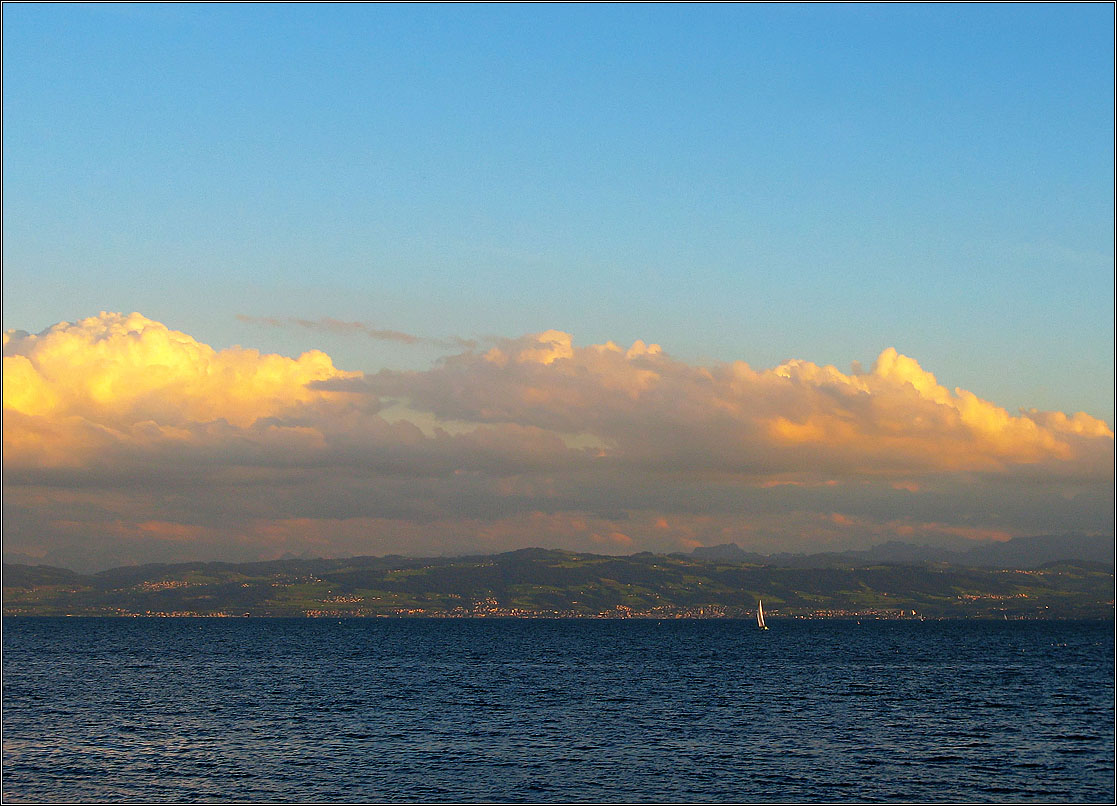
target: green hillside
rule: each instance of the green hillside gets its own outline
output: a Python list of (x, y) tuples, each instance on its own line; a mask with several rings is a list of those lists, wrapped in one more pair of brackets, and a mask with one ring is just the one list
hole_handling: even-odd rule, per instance
[(760, 598), (774, 617), (912, 617), (912, 611), (922, 617), (1113, 618), (1114, 572), (1102, 564), (1070, 561), (1030, 570), (994, 570), (945, 565), (880, 564), (807, 569), (646, 553), (619, 557), (527, 548), (498, 555), (450, 558), (365, 557), (331, 560), (286, 560), (243, 564), (201, 563), (124, 567), (89, 575), (43, 566), (3, 565), (3, 611), (5, 615), (463, 616), (572, 617), (748, 617)]

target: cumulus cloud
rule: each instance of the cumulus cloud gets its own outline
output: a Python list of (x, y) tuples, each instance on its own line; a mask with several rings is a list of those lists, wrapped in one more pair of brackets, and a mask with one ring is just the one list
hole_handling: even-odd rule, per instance
[(357, 377), (359, 373), (338, 371), (326, 354), (313, 350), (293, 359), (237, 347), (219, 352), (187, 335), (138, 314), (102, 313), (75, 323), (62, 322), (37, 335), (14, 332), (4, 333), (4, 407), (30, 414), (66, 415), (81, 410), (111, 417), (142, 418), (147, 408), (181, 421), (200, 421), (221, 418), (240, 425), (281, 412), (293, 402), (311, 401), (326, 396), (308, 387), (311, 382), (332, 378)]
[(867, 372), (792, 361), (758, 371), (742, 361), (701, 367), (675, 359), (655, 344), (577, 346), (570, 334), (551, 330), (448, 356), (426, 371), (366, 374), (339, 369), (318, 350), (292, 358), (236, 347), (220, 351), (139, 314), (102, 314), (33, 335), (13, 330), (4, 335), (4, 552), (68, 564), (221, 557), (245, 559), (285, 553), (456, 553), (544, 545), (599, 551), (676, 550), (731, 540), (761, 550), (857, 547), (893, 537), (993, 539), (1043, 531), (1112, 529), (1113, 433), (1106, 423), (1083, 413), (1008, 411), (965, 390), (947, 388), (911, 358), (886, 349)]
[(100, 436), (106, 441), (156, 431), (169, 439), (189, 437), (188, 429), (200, 423), (220, 423), (243, 429), (270, 418), (297, 418), (301, 410), (338, 397), (338, 393), (313, 389), (312, 382), (357, 377), (359, 373), (339, 371), (326, 354), (312, 350), (295, 359), (238, 347), (219, 351), (139, 314), (102, 313), (75, 323), (62, 322), (37, 335), (6, 331), (3, 340), (4, 463), (63, 461), (63, 452), (72, 451), (71, 461), (81, 461)]
[(669, 357), (659, 346), (638, 341), (627, 351), (612, 343), (576, 348), (569, 334), (551, 331), (502, 343), (483, 355), (461, 354), (426, 372), (391, 372), (323, 385), (332, 389), (348, 388), (407, 398), (412, 406), (455, 421), (514, 423), (597, 438), (604, 454), (626, 464), (758, 475), (770, 481), (773, 475), (802, 476), (874, 477), (947, 471), (1008, 472), (1016, 468), (1040, 465), (1046, 473), (1105, 476), (1112, 459), (1113, 434), (1107, 424), (1089, 415), (1031, 411), (1014, 414), (965, 390), (945, 388), (915, 361), (891, 348), (882, 351), (871, 371), (844, 372), (797, 359), (767, 370), (755, 370), (742, 361), (709, 367), (693, 366)]

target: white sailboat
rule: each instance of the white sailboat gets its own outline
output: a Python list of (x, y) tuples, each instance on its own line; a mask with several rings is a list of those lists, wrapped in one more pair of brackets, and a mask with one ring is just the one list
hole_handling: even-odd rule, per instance
[(757, 617), (758, 628), (761, 630), (769, 630), (765, 622), (762, 604), (762, 600), (758, 600)]

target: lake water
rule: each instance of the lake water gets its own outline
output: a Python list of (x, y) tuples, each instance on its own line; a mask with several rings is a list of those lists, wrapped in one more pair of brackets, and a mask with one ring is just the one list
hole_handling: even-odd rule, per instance
[(3, 792), (5, 801), (687, 801), (952, 801), (1113, 802), (1114, 793), (1114, 654), (1113, 623), (774, 621), (768, 633), (740, 621), (301, 620), (6, 618), (3, 622)]

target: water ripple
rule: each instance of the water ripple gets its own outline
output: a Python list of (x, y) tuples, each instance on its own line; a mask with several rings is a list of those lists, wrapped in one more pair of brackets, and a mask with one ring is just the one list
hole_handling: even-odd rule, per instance
[(1073, 802), (1112, 800), (1114, 767), (1112, 623), (778, 623), (763, 637), (742, 622), (518, 622), (235, 620), (5, 619), (3, 635), (3, 796), (5, 801), (406, 801), (597, 802), (966, 801)]

